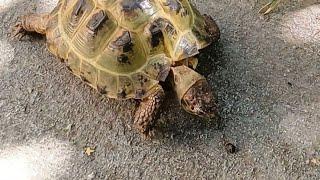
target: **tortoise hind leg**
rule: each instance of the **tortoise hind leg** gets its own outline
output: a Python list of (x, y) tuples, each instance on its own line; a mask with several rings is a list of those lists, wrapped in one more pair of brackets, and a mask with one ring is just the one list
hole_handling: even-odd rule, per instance
[(43, 13), (45, 14), (31, 14), (23, 16), (21, 16), (17, 23), (13, 26), (12, 31), (12, 37), (14, 37), (20, 39), (27, 33), (25, 32), (36, 32), (40, 34), (45, 35), (46, 33), (47, 24), (49, 19), (49, 14), (47, 13)]
[(143, 99), (138, 108), (135, 114), (134, 121), (134, 126), (147, 138), (151, 136), (150, 133), (152, 130), (155, 124), (156, 120), (156, 115), (158, 114), (159, 110), (164, 98), (165, 94), (163, 89), (160, 85), (156, 85), (153, 89), (149, 91), (149, 95)]

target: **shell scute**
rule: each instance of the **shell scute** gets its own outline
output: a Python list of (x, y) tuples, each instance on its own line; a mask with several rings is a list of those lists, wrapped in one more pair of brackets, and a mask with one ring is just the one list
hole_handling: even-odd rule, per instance
[(88, 62), (83, 60), (82, 61), (80, 67), (81, 67), (80, 71), (80, 75), (81, 79), (90, 84), (91, 86), (96, 87), (97, 78), (98, 76), (97, 72), (97, 68)]
[(109, 46), (105, 48), (98, 59), (97, 58), (96, 64), (107, 70), (116, 74), (127, 74), (132, 73), (136, 71), (144, 66), (147, 60), (143, 45), (137, 34), (131, 33), (123, 29), (118, 31), (113, 38), (109, 44)]
[(80, 77), (90, 85), (98, 90), (101, 94), (105, 94), (109, 97), (122, 99), (133, 98), (139, 99), (143, 98), (147, 95), (149, 90), (161, 81), (165, 81), (173, 64), (177, 65), (181, 61), (197, 54), (199, 49), (203, 48), (211, 42), (204, 18), (191, 6), (187, 0), (60, 0), (58, 5), (51, 14), (47, 30), (48, 47), (51, 52), (65, 60), (68, 68), (76, 75)]
[(47, 29), (47, 34), (49, 34), (51, 38), (48, 38), (47, 41), (47, 46), (50, 51), (54, 54), (55, 54), (59, 55), (57, 56), (63, 59), (67, 59), (67, 55), (69, 50), (69, 46), (67, 42), (62, 38), (61, 33), (58, 28), (55, 28), (51, 29)]
[(117, 23), (112, 19), (114, 18), (108, 18), (111, 16), (105, 11), (100, 9), (96, 9), (87, 19), (88, 19), (85, 26), (81, 27), (75, 35), (72, 41), (75, 48), (81, 53), (85, 56), (89, 57), (91, 58), (96, 56), (108, 42), (109, 38), (114, 32), (117, 28)]
[(70, 51), (68, 55), (68, 59), (66, 60), (65, 61), (67, 66), (69, 70), (71, 70), (74, 75), (75, 73), (75, 75), (80, 77), (80, 66), (81, 62), (78, 57), (74, 52)]
[(91, 18), (88, 22), (86, 26), (88, 29), (95, 33), (97, 33), (97, 31), (105, 24), (103, 23), (109, 19), (105, 11), (100, 9), (101, 10), (96, 10), (98, 11), (94, 13)]
[(97, 83), (97, 89), (101, 94), (105, 94), (109, 96), (110, 97), (116, 98), (117, 96), (116, 92), (117, 88), (118, 77), (112, 74), (105, 71), (99, 70), (98, 74)]
[(170, 70), (171, 62), (170, 64), (170, 59), (163, 54), (161, 55), (155, 56), (149, 59), (149, 61), (148, 65), (144, 68), (143, 72), (151, 78), (159, 81), (165, 81), (165, 80), (167, 77)]
[[(77, 29), (83, 20), (85, 20), (88, 15), (90, 14), (94, 7), (94, 4), (92, 0), (79, 0), (74, 2), (76, 3), (68, 9), (66, 9), (66, 11), (62, 19), (62, 22), (65, 33), (71, 38), (72, 38)], [(73, 3), (71, 2), (65, 1), (65, 3)], [(68, 7), (67, 5), (66, 8)]]
[(195, 55), (199, 53), (198, 48), (199, 50), (195, 36), (190, 32), (189, 32), (185, 34), (181, 36), (181, 37), (177, 43), (177, 46), (174, 52), (175, 55), (173, 56), (178, 57), (178, 59), (183, 59), (194, 56)]
[(119, 76), (118, 88), (117, 93), (117, 97), (120, 99), (134, 98), (134, 85), (131, 79), (127, 76)]
[[(179, 37), (178, 33), (179, 33), (178, 29), (173, 25), (173, 23), (168, 20), (161, 17), (159, 17), (152, 22), (151, 30), (152, 38), (156, 34), (152, 34), (152, 33), (156, 32), (159, 33), (158, 36), (159, 38), (155, 40), (159, 40), (159, 42), (163, 42), (164, 43), (160, 45), (163, 45), (165, 48), (164, 52), (165, 51), (173, 60), (175, 59), (174, 52), (173, 52), (175, 48), (176, 43)], [(160, 30), (161, 32), (158, 31)]]
[(140, 99), (144, 97), (149, 89), (153, 87), (157, 84), (158, 84), (158, 81), (152, 79), (148, 76), (145, 74), (141, 72), (139, 72), (132, 75), (131, 76), (131, 77), (134, 83), (135, 93), (135, 97), (136, 99)]
[(146, 26), (144, 32), (144, 33), (142, 36), (144, 42), (146, 42), (146, 46), (145, 44), (147, 54), (151, 57), (156, 55), (165, 53), (166, 50), (164, 42), (164, 36), (161, 28), (155, 21)]
[(169, 15), (172, 22), (178, 22), (180, 23), (175, 23), (178, 28), (183, 31), (189, 28), (192, 23), (193, 19), (193, 17), (191, 13), (190, 8), (189, 2), (186, 2), (186, 0), (161, 0), (162, 5), (165, 12)]
[(130, 31), (135, 31), (141, 27), (147, 24), (150, 17), (154, 15), (158, 10), (158, 8), (155, 3), (154, 0), (121, 0), (116, 7), (117, 14), (121, 15), (119, 16), (121, 26), (126, 27), (126, 28), (132, 30)]

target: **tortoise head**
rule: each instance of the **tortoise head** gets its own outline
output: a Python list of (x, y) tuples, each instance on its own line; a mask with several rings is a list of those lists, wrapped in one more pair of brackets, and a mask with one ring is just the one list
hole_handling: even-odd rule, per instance
[(206, 118), (211, 118), (215, 117), (217, 110), (216, 104), (215, 103), (215, 99), (213, 95), (212, 91), (208, 84), (206, 80), (202, 79), (193, 84), (189, 90), (184, 95), (181, 100), (181, 103), (184, 109), (188, 112), (195, 115)]
[(215, 103), (215, 99), (212, 91), (206, 79), (201, 75), (192, 69), (184, 65), (179, 66), (171, 67), (171, 73), (173, 77), (173, 85), (181, 104), (184, 109), (188, 112), (195, 115), (206, 118), (214, 118), (216, 114), (217, 108)]

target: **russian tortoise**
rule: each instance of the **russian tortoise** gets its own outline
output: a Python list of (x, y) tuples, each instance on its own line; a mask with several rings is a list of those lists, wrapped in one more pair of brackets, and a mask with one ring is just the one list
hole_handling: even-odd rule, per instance
[(134, 122), (135, 127), (143, 134), (148, 136), (155, 124), (157, 114), (164, 98), (164, 91), (159, 82), (163, 82), (167, 79), (171, 82), (184, 109), (193, 114), (207, 118), (215, 117), (216, 107), (212, 91), (204, 77), (194, 71), (198, 61), (194, 56), (203, 48), (219, 38), (220, 34), (219, 28), (211, 17), (207, 15), (202, 15), (186, 0), (60, 0), (57, 6), (51, 13), (39, 14), (31, 14), (20, 17), (17, 23), (13, 28), (13, 36), (20, 38), (28, 32), (35, 32), (46, 35), (48, 50), (65, 62), (69, 70), (99, 92), (111, 98), (124, 99), (134, 98), (138, 100), (140, 104), (135, 113)]

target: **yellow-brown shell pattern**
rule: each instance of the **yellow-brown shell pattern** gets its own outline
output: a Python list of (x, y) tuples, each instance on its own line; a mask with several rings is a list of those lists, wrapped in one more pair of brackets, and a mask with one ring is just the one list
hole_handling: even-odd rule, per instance
[(211, 39), (205, 28), (205, 23), (203, 18), (190, 4), (187, 0), (60, 0), (56, 8), (52, 11), (47, 29), (47, 43), (50, 51), (65, 61), (68, 67), (74, 74), (78, 76), (101, 93), (113, 98), (127, 99), (132, 98), (141, 99), (147, 94), (148, 90), (161, 81), (165, 80), (174, 61), (178, 61), (196, 55), (198, 51), (211, 43)]

